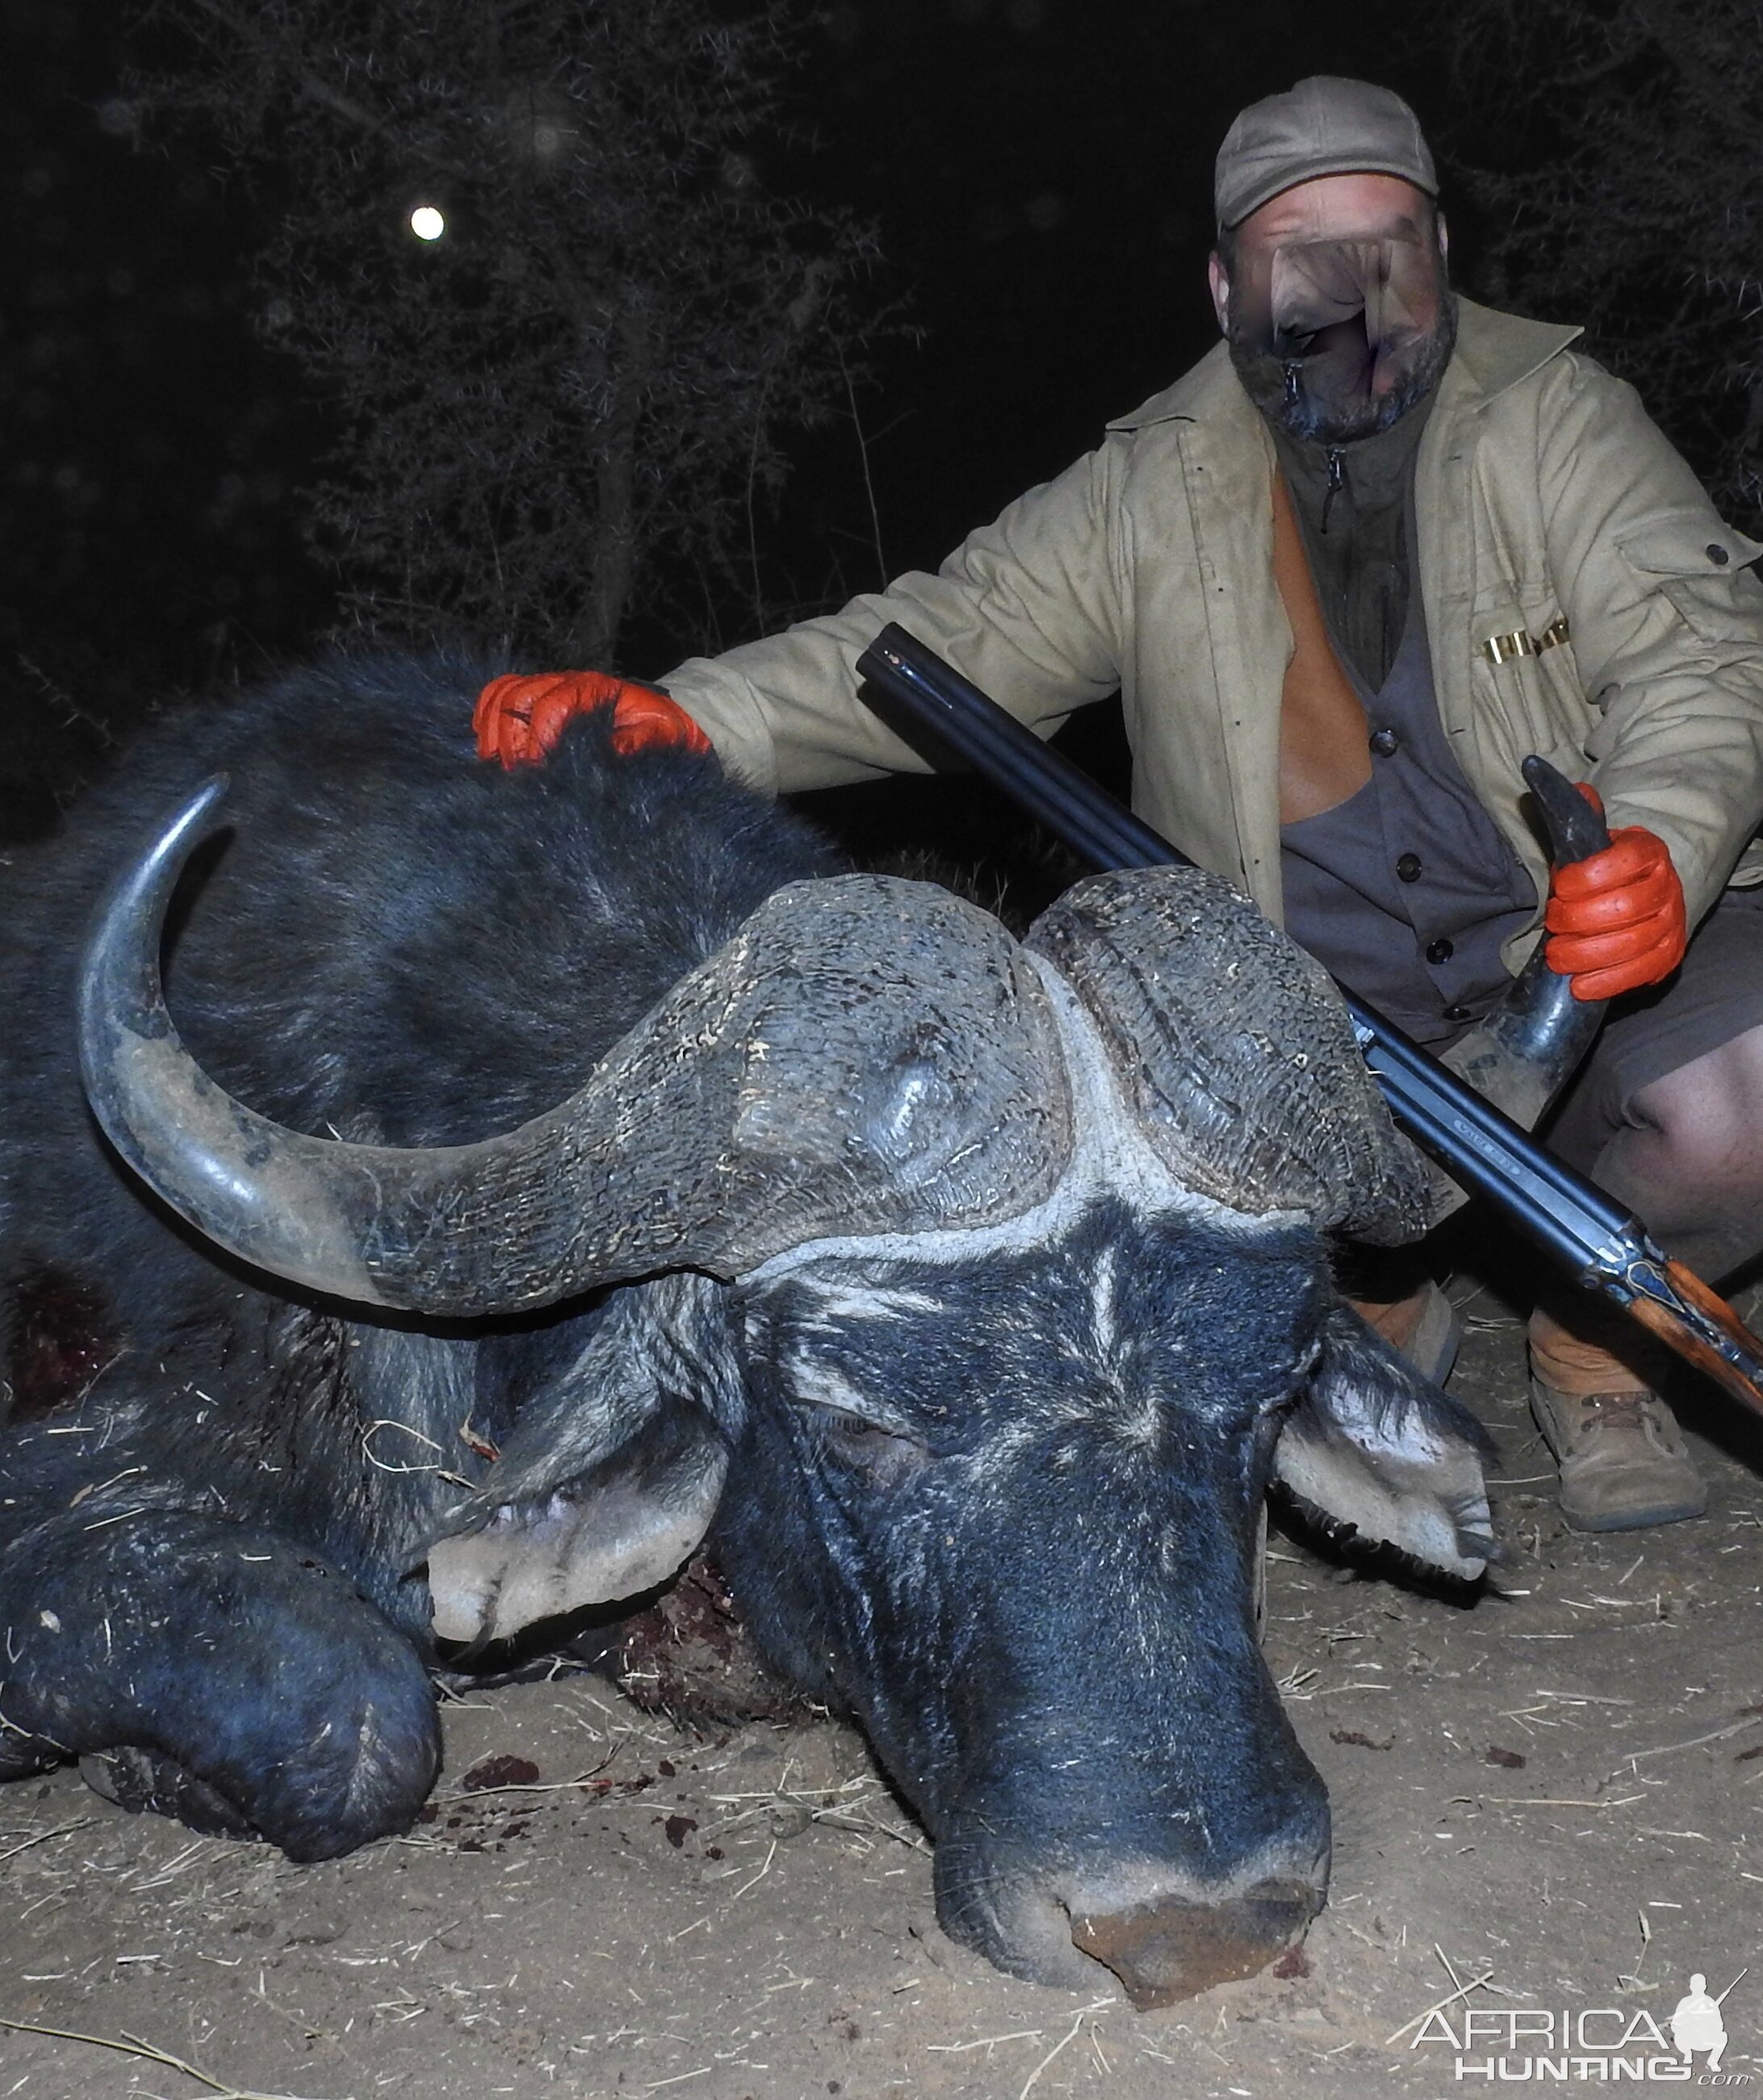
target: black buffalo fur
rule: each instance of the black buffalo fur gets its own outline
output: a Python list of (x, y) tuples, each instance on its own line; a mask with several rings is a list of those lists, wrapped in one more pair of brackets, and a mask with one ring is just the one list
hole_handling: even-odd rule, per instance
[[(509, 773), (475, 758), (470, 712), (486, 667), (460, 661), (347, 659), (294, 673), (227, 706), (163, 718), (75, 808), (55, 840), (11, 857), (0, 895), (0, 1095), (10, 1105), (0, 1151), (0, 1327), (12, 1423), (0, 1443), (0, 1595), (64, 1596), (31, 1617), (32, 1649), (0, 1670), (0, 1775), (116, 1740), (114, 1701), (77, 1698), (82, 1555), (109, 1556), (125, 1590), (171, 1582), (188, 1638), (176, 1682), (139, 1692), (142, 1705), (185, 1703), (210, 1732), (217, 1700), (196, 1683), (230, 1642), (246, 1680), (262, 1674), (245, 1621), (285, 1648), (313, 1617), (313, 1670), (332, 1637), (300, 1587), (318, 1565), (360, 1608), (356, 1630), (397, 1711), (410, 1813), (433, 1772), (424, 1590), (407, 1577), (438, 1502), (457, 1498), (444, 1477), (502, 1440), (523, 1396), (571, 1346), (569, 1309), (470, 1342), (309, 1299), (228, 1262), (148, 1197), (95, 1134), (78, 1081), (73, 1012), (83, 935), (101, 892), (205, 778), (228, 774), (231, 832), (201, 854), (179, 894), (166, 952), (167, 999), (192, 1053), (219, 1082), (274, 1118), (304, 1131), (409, 1145), (466, 1142), (517, 1125), (568, 1094), (624, 1030), (780, 885), (842, 865), (818, 835), (687, 751), (612, 752), (602, 716), (577, 721), (548, 764)], [(387, 1809), (373, 1799), (335, 1830), (296, 1804), (273, 1833), (295, 1853), (342, 1850)], [(228, 1580), (205, 1578), (202, 1539), (180, 1533), (186, 1565), (170, 1579), (166, 1512), (221, 1541)], [(243, 1588), (238, 1526), (274, 1537)], [(179, 1743), (163, 1740), (167, 1797), (188, 1807)], [(290, 1536), (312, 1553), (276, 1591)], [(412, 1644), (400, 1660), (380, 1638), (382, 1612)], [(113, 1657), (126, 1634), (113, 1616), (97, 1635)], [(426, 1421), (428, 1437), (374, 1423)]]

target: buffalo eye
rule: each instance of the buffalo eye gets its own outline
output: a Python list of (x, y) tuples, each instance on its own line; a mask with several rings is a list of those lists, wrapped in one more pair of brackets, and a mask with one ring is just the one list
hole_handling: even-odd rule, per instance
[(822, 1403), (811, 1403), (802, 1410), (814, 1423), (828, 1452), (846, 1467), (868, 1478), (875, 1485), (894, 1487), (917, 1472), (929, 1461), (930, 1453), (916, 1438), (887, 1429), (863, 1416)]

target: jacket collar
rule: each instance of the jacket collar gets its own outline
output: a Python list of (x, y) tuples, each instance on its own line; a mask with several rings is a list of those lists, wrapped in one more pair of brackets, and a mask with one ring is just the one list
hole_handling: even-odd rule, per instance
[[(1441, 385), (1461, 409), (1471, 410), (1518, 384), (1562, 351), (1583, 332), (1577, 327), (1539, 322), (1489, 309), (1460, 295), (1458, 337), (1452, 358)], [(1129, 432), (1170, 421), (1213, 421), (1256, 412), (1237, 380), (1222, 340), (1183, 376), (1129, 414), (1110, 421), (1109, 430)]]

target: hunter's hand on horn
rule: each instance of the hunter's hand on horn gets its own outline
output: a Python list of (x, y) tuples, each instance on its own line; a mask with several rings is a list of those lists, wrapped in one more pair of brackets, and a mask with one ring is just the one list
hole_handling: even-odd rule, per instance
[(545, 761), (573, 717), (608, 706), (613, 709), (612, 744), (623, 756), (656, 747), (675, 746), (704, 753), (711, 748), (709, 740), (688, 714), (663, 691), (598, 671), (501, 676), (483, 688), (474, 710), (473, 724), (479, 759), (498, 759), (505, 770)]
[[(1684, 956), (1688, 933), (1682, 885), (1664, 841), (1642, 826), (1616, 829), (1607, 849), (1555, 871), (1545, 915), (1547, 965), (1558, 973), (1568, 976), (1575, 999), (1600, 1001), (1659, 982), (1675, 969)], [(1580, 783), (1580, 792), (1602, 812), (1602, 800), (1589, 783)]]

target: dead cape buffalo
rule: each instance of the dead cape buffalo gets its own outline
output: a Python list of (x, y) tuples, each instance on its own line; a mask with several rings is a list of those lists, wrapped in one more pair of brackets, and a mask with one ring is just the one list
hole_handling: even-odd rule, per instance
[[(1332, 1286), (1324, 1236), (1410, 1237), (1428, 1216), (1427, 1182), (1370, 1086), (1336, 998), (1314, 965), (1220, 880), (1177, 869), (1088, 880), (1022, 940), (947, 890), (839, 869), (804, 826), (683, 749), (617, 755), (599, 717), (575, 724), (546, 767), (504, 775), (470, 757), (471, 667), (338, 660), (208, 715), (166, 721), (8, 878), (1, 1252), (15, 1400), (0, 1445), (0, 1775), (77, 1757), (129, 1761), (155, 1800), (204, 1826), (255, 1829), (303, 1860), (335, 1855), (409, 1822), (436, 1776), (430, 1663), (591, 1603), (629, 1599), (665, 1580), (707, 1533), (750, 1627), (780, 1670), (858, 1719), (933, 1837), (942, 1923), (1010, 1972), (1080, 1986), (1109, 1965), (1143, 2005), (1258, 1968), (1304, 1927), (1327, 1886), (1329, 1811), (1260, 1657), (1253, 1608), (1257, 1519), (1272, 1475), (1309, 1506), (1444, 1575), (1473, 1581), (1491, 1549), (1474, 1426), (1358, 1325)], [(77, 990), (90, 1096), (117, 1151), (95, 1134), (74, 1067)], [(112, 884), (82, 976), (82, 928)]]

